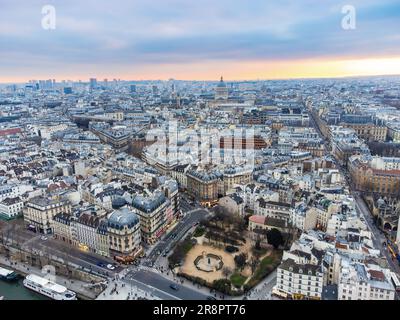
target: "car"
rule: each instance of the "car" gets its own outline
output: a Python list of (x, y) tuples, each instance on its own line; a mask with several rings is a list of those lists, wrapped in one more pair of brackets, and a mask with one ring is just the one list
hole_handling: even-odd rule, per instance
[(36, 227), (33, 225), (29, 225), (27, 228), (27, 230), (31, 231), (35, 233), (37, 232)]
[(178, 285), (174, 284), (172, 284), (171, 283), (170, 288), (176, 291), (180, 290), (179, 289)]
[(108, 268), (106, 269), (113, 270), (115, 269), (115, 266), (111, 264), (108, 264), (106, 267)]
[(163, 257), (166, 257), (168, 253), (167, 252), (166, 250), (163, 254)]
[(48, 239), (46, 236), (41, 236), (41, 238), (40, 239), (44, 241)]
[(105, 268), (108, 266), (106, 264), (101, 262), (97, 262), (96, 265), (99, 267)]

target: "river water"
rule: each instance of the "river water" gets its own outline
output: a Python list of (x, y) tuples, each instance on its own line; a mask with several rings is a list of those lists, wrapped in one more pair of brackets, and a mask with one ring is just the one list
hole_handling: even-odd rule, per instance
[(19, 279), (18, 281), (11, 282), (7, 282), (0, 279), (0, 296), (4, 296), (4, 300), (50, 300), (50, 299), (40, 294), (34, 292), (24, 287), (23, 283), (23, 279)]

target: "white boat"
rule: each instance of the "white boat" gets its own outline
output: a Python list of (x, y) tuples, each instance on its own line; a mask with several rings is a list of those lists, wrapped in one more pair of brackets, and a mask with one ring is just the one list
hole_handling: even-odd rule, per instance
[(0, 278), (1, 280), (12, 281), (18, 279), (18, 274), (12, 270), (11, 270), (4, 268), (0, 267)]
[(33, 274), (28, 274), (23, 282), (24, 286), (29, 289), (51, 298), (55, 300), (76, 300), (76, 293), (67, 289), (67, 288), (63, 286), (51, 281), (47, 279)]

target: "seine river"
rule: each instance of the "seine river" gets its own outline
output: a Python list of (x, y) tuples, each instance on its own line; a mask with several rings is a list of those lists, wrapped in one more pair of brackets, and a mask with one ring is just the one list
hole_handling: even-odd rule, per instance
[(8, 282), (1, 280), (0, 281), (0, 296), (4, 296), (4, 300), (50, 300), (50, 299), (42, 295), (36, 293), (32, 291), (25, 288), (22, 283), (23, 279), (13, 282)]

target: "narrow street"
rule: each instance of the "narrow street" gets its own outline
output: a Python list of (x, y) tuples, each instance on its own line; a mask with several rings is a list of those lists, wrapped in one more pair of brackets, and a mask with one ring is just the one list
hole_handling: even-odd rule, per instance
[(400, 268), (397, 260), (393, 261), (391, 254), (383, 244), (383, 243), (387, 241), (381, 230), (379, 230), (373, 221), (372, 216), (367, 206), (362, 198), (357, 194), (354, 195), (356, 202), (356, 210), (363, 215), (369, 228), (373, 234), (373, 238), (374, 246), (379, 249), (381, 253), (386, 259), (391, 270), (400, 275)]

